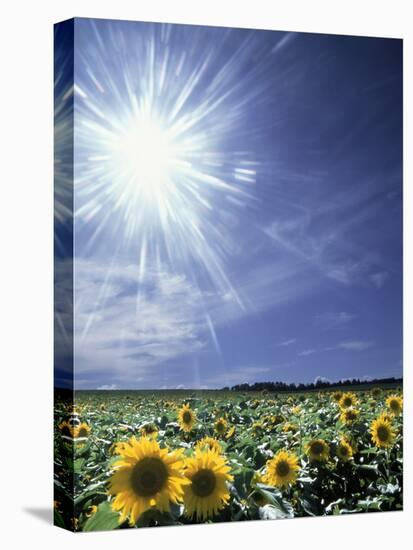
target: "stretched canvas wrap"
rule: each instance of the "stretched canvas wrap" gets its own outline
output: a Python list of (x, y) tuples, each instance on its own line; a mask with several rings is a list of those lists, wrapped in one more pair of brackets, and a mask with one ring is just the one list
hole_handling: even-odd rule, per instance
[(75, 532), (402, 510), (403, 471), (402, 314), (402, 40), (394, 39), (76, 18), (55, 25), (55, 524)]

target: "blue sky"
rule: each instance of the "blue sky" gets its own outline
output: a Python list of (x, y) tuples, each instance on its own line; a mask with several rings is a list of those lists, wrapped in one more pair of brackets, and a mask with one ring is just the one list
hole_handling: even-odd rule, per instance
[(402, 46), (400, 40), (78, 19), (75, 24), (75, 70), (74, 237), (75, 385), (79, 388), (214, 388), (246, 382), (274, 380), (306, 382), (322, 377), (329, 379), (402, 376)]

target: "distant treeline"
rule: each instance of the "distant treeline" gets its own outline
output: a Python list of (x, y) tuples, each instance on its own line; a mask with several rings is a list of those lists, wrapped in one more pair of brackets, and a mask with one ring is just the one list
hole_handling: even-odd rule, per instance
[(367, 380), (354, 379), (342, 380), (333, 382), (322, 380), (318, 380), (312, 383), (301, 383), (269, 382), (258, 382), (251, 384), (245, 383), (235, 385), (231, 387), (226, 387), (222, 388), (222, 391), (235, 391), (239, 392), (252, 391), (256, 392), (265, 390), (271, 392), (281, 392), (308, 391), (322, 389), (347, 387), (356, 386), (361, 386), (402, 385), (404, 379), (391, 377), (392, 378), (386, 378)]

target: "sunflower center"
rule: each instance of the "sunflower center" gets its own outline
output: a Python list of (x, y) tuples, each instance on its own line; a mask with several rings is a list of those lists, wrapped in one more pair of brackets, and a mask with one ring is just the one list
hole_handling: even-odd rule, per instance
[(182, 418), (184, 423), (188, 424), (191, 423), (192, 417), (191, 413), (189, 411), (185, 411), (183, 414)]
[(346, 446), (342, 445), (340, 448), (340, 454), (345, 457), (346, 456), (348, 455), (348, 448)]
[(345, 398), (344, 401), (344, 405), (347, 407), (351, 406), (352, 402), (351, 398)]
[(314, 455), (321, 455), (323, 452), (324, 447), (323, 447), (322, 443), (318, 442), (314, 442), (311, 447), (311, 450)]
[(78, 433), (79, 435), (79, 437), (87, 437), (88, 433), (86, 429), (85, 428), (81, 428)]
[(193, 476), (192, 481), (192, 489), (195, 495), (199, 497), (207, 497), (212, 494), (216, 486), (216, 479), (215, 475), (211, 470), (207, 469), (201, 469)]
[(283, 460), (283, 461), (278, 462), (278, 463), (276, 466), (276, 472), (278, 476), (283, 477), (287, 476), (288, 475), (290, 471), (290, 467), (288, 463), (288, 462)]
[(62, 430), (62, 434), (67, 436), (71, 436), (71, 430), (69, 426), (65, 425), (66, 426), (63, 426)]
[(217, 425), (217, 429), (218, 433), (223, 433), (225, 430), (225, 426), (222, 422), (218, 422)]
[(155, 432), (156, 432), (156, 430), (155, 426), (151, 425), (152, 424), (148, 424), (144, 426), (143, 429), (146, 434), (151, 434)]
[(131, 484), (133, 489), (138, 496), (149, 496), (154, 495), (163, 488), (168, 477), (168, 472), (165, 465), (161, 459), (152, 457), (147, 457), (138, 462), (132, 470), (131, 479)]
[(377, 430), (377, 435), (380, 441), (387, 441), (389, 437), (389, 432), (386, 426), (382, 425), (383, 426), (379, 426)]
[(394, 400), (390, 402), (390, 406), (393, 411), (398, 412), (399, 408), (399, 403), (395, 400)]

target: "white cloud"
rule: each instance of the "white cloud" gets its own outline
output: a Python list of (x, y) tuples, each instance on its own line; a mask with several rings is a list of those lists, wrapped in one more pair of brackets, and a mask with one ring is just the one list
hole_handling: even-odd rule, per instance
[(378, 289), (382, 288), (385, 282), (389, 277), (389, 273), (385, 271), (381, 272), (378, 272), (371, 275), (370, 274), (370, 279), (372, 282), (376, 287)]
[(96, 389), (101, 390), (114, 390), (118, 389), (118, 386), (115, 384), (105, 384), (100, 386)]
[(315, 323), (322, 328), (326, 329), (330, 329), (341, 326), (347, 324), (351, 321), (357, 317), (355, 315), (344, 311), (338, 312), (327, 312), (316, 315), (315, 319)]
[(289, 346), (297, 342), (297, 340), (296, 338), (292, 338), (284, 341), (278, 344), (278, 346), (280, 346), (284, 347)]
[(318, 384), (316, 383), (319, 382), (331, 383), (331, 380), (323, 376), (318, 376), (314, 378), (314, 384)]
[[(380, 255), (360, 242), (360, 229), (370, 220), (374, 219), (381, 205), (376, 201), (368, 200), (374, 190), (375, 182), (371, 180), (355, 187), (349, 192), (347, 187), (341, 192), (326, 196), (320, 201), (318, 196), (308, 192), (299, 206), (295, 205), (279, 214), (275, 220), (262, 228), (263, 232), (269, 237), (278, 251), (287, 253), (290, 257), (300, 261), (302, 273), (318, 272), (319, 276), (330, 279), (344, 286), (359, 285), (363, 286), (370, 273), (384, 264)], [(309, 175), (315, 190), (319, 189), (319, 184), (326, 183), (327, 174)], [(299, 175), (291, 174), (287, 179), (296, 180)]]
[(351, 341), (341, 342), (338, 347), (345, 350), (350, 351), (363, 351), (370, 348), (374, 346), (374, 342), (370, 341), (367, 341), (358, 340), (354, 341)]
[(308, 356), (313, 354), (317, 352), (316, 351), (315, 349), (307, 349), (298, 353), (299, 356)]
[[(244, 271), (238, 280), (235, 288), (201, 290), (184, 275), (171, 273), (162, 265), (155, 270), (148, 267), (141, 275), (134, 265), (117, 259), (111, 263), (96, 259), (77, 258), (75, 265), (75, 376), (78, 388), (114, 384), (120, 387), (152, 386), (159, 387), (165, 383), (168, 387), (176, 386), (177, 368), (189, 369), (199, 388), (204, 382), (205, 374), (201, 375), (198, 367), (191, 368), (195, 355), (212, 351), (216, 354), (214, 360), (220, 360), (219, 328), (238, 320), (298, 298), (313, 289), (314, 278), (308, 276), (304, 284), (298, 284), (301, 272), (289, 262), (263, 265), (252, 264), (250, 271)], [(235, 374), (234, 383), (247, 378), (247, 371)]]
[(137, 270), (118, 264), (114, 270), (92, 261), (78, 259), (76, 265), (75, 328), (76, 380), (89, 379), (89, 373), (98, 373), (98, 379), (121, 385), (121, 380), (138, 382), (145, 375), (153, 376), (151, 367), (202, 349), (205, 343), (206, 323), (202, 314), (203, 306), (201, 293), (184, 276), (172, 276), (166, 271), (155, 273), (147, 272), (139, 286)]

